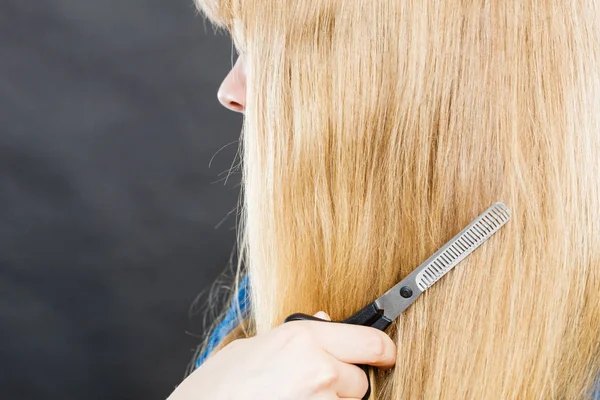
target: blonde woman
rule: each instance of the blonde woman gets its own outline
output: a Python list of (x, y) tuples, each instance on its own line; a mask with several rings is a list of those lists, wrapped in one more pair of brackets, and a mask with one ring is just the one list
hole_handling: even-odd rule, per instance
[[(241, 55), (217, 95), (226, 108), (245, 113), (241, 144), (243, 176), (237, 292), (220, 324), (206, 341), (194, 370), (169, 399), (361, 399), (368, 387), (366, 375), (355, 364), (372, 364), (370, 399), (591, 399), (600, 369), (600, 6), (597, 0), (421, 0), (198, 0), (200, 11), (231, 34)], [(367, 327), (311, 321), (282, 323), (290, 313), (326, 311), (332, 320), (342, 320), (378, 297), (410, 272), (487, 207), (498, 200), (512, 208), (511, 221), (400, 316), (384, 333)]]

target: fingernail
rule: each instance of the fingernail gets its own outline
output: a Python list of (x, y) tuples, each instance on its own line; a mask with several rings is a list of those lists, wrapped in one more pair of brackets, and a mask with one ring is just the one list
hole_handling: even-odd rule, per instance
[(318, 311), (314, 316), (318, 318), (324, 319), (326, 320), (331, 321), (331, 319), (329, 315), (323, 311)]

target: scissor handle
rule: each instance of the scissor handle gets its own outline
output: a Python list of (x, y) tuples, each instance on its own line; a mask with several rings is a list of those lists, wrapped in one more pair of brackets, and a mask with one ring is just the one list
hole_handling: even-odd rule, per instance
[[(375, 302), (369, 304), (348, 318), (341, 321), (327, 321), (328, 322), (336, 322), (357, 325), (370, 326), (383, 331), (393, 322), (383, 314), (383, 310), (378, 307)], [(284, 320), (284, 323), (296, 320), (305, 320), (326, 321), (311, 315), (300, 313), (293, 313)]]
[[(371, 326), (383, 331), (385, 329), (392, 323), (383, 313), (383, 310), (379, 309), (375, 303), (371, 303), (350, 317), (342, 321), (329, 321), (311, 315), (300, 313), (296, 313), (292, 314), (285, 319), (284, 323), (292, 321), (303, 320), (308, 320), (326, 322), (334, 322), (351, 324), (356, 325)], [(371, 389), (369, 377), (369, 365), (357, 364), (366, 374), (368, 383), (368, 388), (362, 400), (367, 400), (370, 395)]]

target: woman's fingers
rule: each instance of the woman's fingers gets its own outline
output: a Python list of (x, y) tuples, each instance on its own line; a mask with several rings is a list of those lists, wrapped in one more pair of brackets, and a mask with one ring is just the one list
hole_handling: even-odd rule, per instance
[[(365, 364), (383, 368), (392, 368), (396, 362), (396, 346), (390, 337), (383, 332), (374, 328), (364, 326), (339, 323), (333, 323), (316, 323), (311, 325), (317, 330), (316, 334), (326, 351), (339, 360), (351, 364)], [(324, 331), (327, 325), (335, 329), (334, 334), (326, 334)]]
[(328, 321), (329, 317), (324, 313), (316, 313), (317, 317), (324, 320), (299, 320), (283, 324), (271, 330), (249, 338), (235, 340), (213, 355), (175, 390), (168, 399), (189, 400), (199, 398), (233, 398), (243, 400), (273, 398), (289, 398), (291, 392), (297, 398), (319, 400), (342, 398), (361, 400), (368, 389), (368, 380), (366, 374), (356, 364), (390, 367), (394, 365), (396, 354), (395, 343), (384, 333), (374, 328)]
[(360, 400), (368, 390), (368, 380), (364, 371), (359, 367), (355, 365), (346, 363), (336, 360), (333, 361), (339, 378), (340, 379), (336, 380), (332, 388), (339, 398), (348, 399), (357, 398)]
[[(396, 356), (396, 346), (389, 336), (383, 332), (371, 327), (332, 322), (305, 321), (301, 321), (306, 323), (306, 327), (312, 330), (312, 335), (328, 353), (340, 361), (351, 364), (366, 364), (379, 367), (383, 369), (390, 368), (395, 364)], [(297, 321), (292, 321), (287, 324), (293, 324)]]
[(323, 311), (320, 311), (313, 315), (315, 316), (315, 317), (323, 319), (329, 321), (331, 321), (331, 319), (328, 314)]

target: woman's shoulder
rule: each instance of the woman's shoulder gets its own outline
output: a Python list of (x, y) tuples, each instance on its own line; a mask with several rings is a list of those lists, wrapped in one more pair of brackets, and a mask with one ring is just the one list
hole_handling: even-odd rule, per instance
[(207, 347), (197, 358), (195, 364), (195, 370), (205, 361), (208, 356), (229, 333), (239, 324), (240, 320), (246, 318), (249, 310), (248, 276), (246, 274), (240, 281), (238, 290), (225, 315), (219, 324), (210, 334)]

